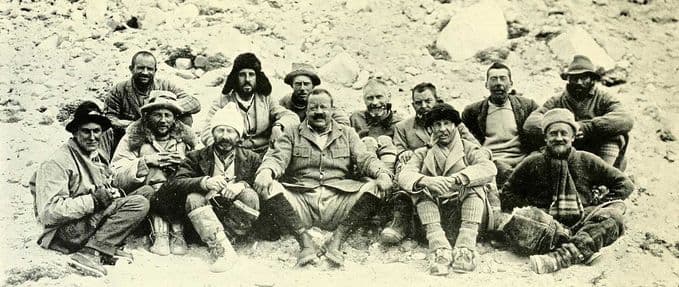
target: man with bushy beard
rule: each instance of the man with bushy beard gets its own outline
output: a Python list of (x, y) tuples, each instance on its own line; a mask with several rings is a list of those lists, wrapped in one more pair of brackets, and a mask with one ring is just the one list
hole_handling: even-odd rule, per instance
[(241, 147), (251, 149), (260, 154), (264, 154), (271, 142), (282, 135), (285, 129), (296, 127), (300, 122), (298, 116), (293, 112), (283, 107), (273, 100), (270, 95), (272, 88), (268, 78), (262, 70), (261, 63), (253, 53), (243, 53), (236, 57), (231, 71), (227, 78), (221, 95), (213, 103), (206, 117), (206, 124), (201, 133), (201, 141), (206, 145), (211, 145), (213, 139), (209, 124), (215, 113), (229, 103), (234, 103), (238, 106), (237, 110), (244, 120), (244, 131), (242, 135)]
[[(294, 63), (293, 66), (293, 71), (287, 74), (283, 81), (293, 89), (292, 94), (284, 97), (279, 100), (280, 105), (296, 113), (301, 121), (306, 120), (306, 109), (309, 93), (317, 86), (321, 84), (321, 80), (310, 65)], [(335, 111), (332, 115), (333, 119), (339, 123), (349, 125), (349, 119), (344, 114)]]
[[(169, 178), (173, 176), (185, 154), (195, 146), (195, 137), (189, 126), (175, 119), (184, 112), (177, 102), (177, 97), (173, 93), (165, 91), (153, 91), (147, 104), (141, 108), (142, 118), (129, 125), (115, 152), (111, 162), (112, 169), (115, 177), (114, 184), (126, 190), (134, 190), (143, 186), (150, 186), (144, 196), (151, 201), (157, 191)], [(174, 221), (168, 224), (167, 219), (160, 216), (155, 212), (152, 204), (151, 210), (152, 232), (153, 244), (148, 251), (162, 256), (172, 254), (181, 255), (186, 253), (187, 248), (183, 233), (183, 225), (178, 221)]]
[(526, 120), (524, 129), (538, 138), (542, 136), (541, 122), (545, 112), (555, 108), (562, 108), (570, 110), (575, 116), (577, 123), (578, 131), (574, 145), (575, 149), (588, 151), (595, 154), (622, 171), (626, 168), (625, 155), (629, 140), (629, 133), (633, 126), (633, 118), (622, 106), (619, 100), (608, 94), (601, 86), (596, 83), (600, 78), (589, 58), (581, 55), (576, 55), (565, 73), (561, 75), (563, 79), (568, 81), (565, 92), (561, 95), (548, 99), (543, 106), (532, 113)]
[(510, 68), (504, 64), (495, 62), (489, 67), (486, 74), (487, 78), (485, 86), (491, 93), (487, 98), (467, 106), (462, 113), (462, 120), (481, 144), (493, 152), (493, 160), (498, 170), (497, 183), (501, 186), (509, 176), (514, 168), (530, 153), (538, 149), (542, 144), (537, 142), (524, 131), (523, 126), (528, 116), (539, 107), (534, 100), (517, 95), (512, 88), (513, 83)]
[(568, 267), (573, 264), (590, 264), (597, 258), (600, 248), (610, 245), (624, 233), (623, 216), (626, 207), (622, 201), (632, 193), (634, 187), (631, 181), (619, 170), (595, 155), (585, 151), (579, 151), (572, 147), (580, 126), (575, 120), (573, 113), (566, 109), (556, 108), (548, 111), (543, 115), (542, 123), (546, 146), (541, 152), (532, 154), (519, 164), (504, 186), (501, 194), (502, 210), (513, 213), (498, 216), (498, 224), (514, 251), (525, 255), (544, 254), (530, 257), (531, 266), (536, 273), (545, 273)]

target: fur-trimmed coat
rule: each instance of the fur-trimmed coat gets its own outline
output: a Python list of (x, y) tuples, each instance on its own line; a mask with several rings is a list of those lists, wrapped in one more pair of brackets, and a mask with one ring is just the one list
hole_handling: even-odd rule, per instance
[[(128, 127), (125, 135), (118, 145), (111, 161), (111, 166), (114, 176), (114, 185), (125, 190), (134, 190), (144, 184), (153, 184), (162, 182), (173, 174), (167, 174), (168, 168), (160, 173), (154, 168), (150, 168), (143, 159), (143, 156), (163, 152), (177, 152), (183, 157), (195, 147), (196, 139), (190, 127), (178, 121), (170, 133), (170, 139), (164, 148), (155, 141), (154, 136), (148, 128), (143, 126), (141, 119), (133, 123)], [(154, 180), (150, 180), (152, 176)]]

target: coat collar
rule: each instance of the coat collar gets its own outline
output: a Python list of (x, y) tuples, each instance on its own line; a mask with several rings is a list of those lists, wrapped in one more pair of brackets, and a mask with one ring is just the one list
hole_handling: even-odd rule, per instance
[[(521, 108), (521, 104), (515, 94), (508, 95), (508, 99), (511, 105), (518, 131), (522, 130), (522, 126), (521, 119), (525, 118), (526, 116), (523, 108)], [(486, 127), (486, 123), (488, 114), (489, 104), (490, 106), (489, 99), (490, 98), (486, 98), (482, 103), (480, 112), (477, 116), (477, 122), (481, 132), (485, 135)]]
[(316, 141), (316, 136), (314, 132), (310, 128), (308, 125), (308, 120), (306, 120), (299, 125), (299, 131), (300, 135), (316, 145), (319, 149), (323, 150), (328, 146), (335, 140), (343, 135), (343, 131), (344, 127), (336, 122), (334, 119), (331, 119), (331, 130), (328, 135), (328, 139), (323, 147), (319, 146)]
[(431, 137), (427, 132), (425, 127), (419, 124), (418, 125), (417, 116), (413, 117), (413, 125), (412, 125), (415, 135), (421, 140), (425, 143), (429, 143)]
[[(126, 131), (126, 135), (128, 135), (129, 145), (130, 150), (139, 150), (143, 144), (150, 144), (158, 150), (158, 146), (154, 145), (154, 138), (150, 130), (144, 127), (143, 127), (140, 119), (131, 124)], [(195, 136), (191, 131), (190, 127), (177, 120), (174, 128), (170, 133), (170, 138), (175, 139), (178, 143), (183, 142), (188, 146), (192, 148), (194, 147), (196, 141)]]
[(209, 145), (201, 150), (199, 153), (199, 165), (202, 172), (205, 175), (211, 176), (214, 170), (214, 150), (213, 145)]
[(447, 153), (445, 163), (442, 174), (439, 174), (436, 164), (435, 154), (438, 152), (445, 152), (438, 146), (440, 145), (435, 144), (428, 150), (423, 161), (424, 167), (430, 174), (440, 176), (445, 176), (452, 172), (451, 170), (456, 167), (458, 162), (463, 159), (465, 154), (464, 147), (462, 142), (461, 135), (455, 129), (457, 135)]

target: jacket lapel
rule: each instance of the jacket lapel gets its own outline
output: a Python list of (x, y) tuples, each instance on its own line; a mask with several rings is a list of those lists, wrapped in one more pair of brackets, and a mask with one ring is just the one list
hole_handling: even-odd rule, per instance
[(204, 175), (211, 176), (212, 176), (213, 171), (214, 167), (214, 153), (213, 146), (211, 145), (202, 150), (199, 155), (199, 164), (200, 168)]
[(416, 121), (414, 121), (413, 128), (415, 132), (415, 135), (426, 144), (428, 144), (430, 140), (430, 136), (426, 131), (424, 127), (418, 125)]
[(477, 122), (481, 133), (484, 134), (486, 133), (486, 123), (489, 105), (487, 97), (482, 103), (480, 112), (479, 113), (477, 117)]
[(436, 166), (435, 152), (434, 149), (438, 149), (437, 145), (432, 146), (427, 152), (423, 161), (423, 163), (422, 174), (423, 174), (431, 176), (439, 176)]
[(517, 127), (517, 130), (522, 130), (522, 124), (523, 120), (525, 117), (523, 108), (520, 105), (520, 103), (517, 98), (513, 95), (509, 95), (509, 100), (512, 107), (512, 109)]

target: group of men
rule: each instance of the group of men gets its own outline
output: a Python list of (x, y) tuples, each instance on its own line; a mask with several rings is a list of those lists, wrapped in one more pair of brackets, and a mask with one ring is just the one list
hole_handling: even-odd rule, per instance
[[(485, 86), (491, 95), (466, 107), (461, 113), (441, 100), (433, 83), (419, 83), (410, 92), (415, 115), (404, 120), (391, 108), (389, 86), (381, 79), (371, 79), (363, 90), (366, 109), (347, 116), (335, 109), (334, 97), (329, 90), (318, 88), (322, 81), (309, 65), (296, 65), (284, 80), (293, 90), (277, 102), (271, 97), (272, 88), (258, 58), (252, 53), (238, 54), (220, 95), (209, 108), (204, 126), (193, 133), (192, 115), (202, 110), (198, 101), (174, 85), (155, 77), (156, 58), (145, 50), (134, 55), (130, 67), (131, 79), (115, 86), (106, 99), (103, 112), (94, 102), (82, 102), (66, 128), (73, 136), (39, 167), (32, 182), (37, 219), (45, 228), (38, 241), (43, 247), (72, 254), (70, 264), (85, 273), (100, 276), (107, 274), (103, 265), (133, 259), (123, 248), (124, 240), (146, 218), (150, 219), (152, 244), (148, 251), (160, 255), (187, 253), (186, 229), (192, 229), (209, 248), (212, 272), (225, 272), (239, 257), (230, 243), (259, 229), (292, 234), (300, 245), (296, 266), (304, 266), (325, 258), (337, 267), (345, 264), (342, 246), (350, 234), (374, 218), (387, 218), (379, 237), (384, 244), (396, 244), (404, 238), (423, 235), (431, 251), (429, 272), (436, 275), (475, 270), (479, 256), (475, 245), (480, 237), (504, 241), (516, 252), (529, 255), (535, 272), (551, 272), (574, 264), (594, 262), (601, 248), (614, 242), (623, 232), (624, 200), (634, 188), (624, 172), (624, 156), (633, 122), (617, 100), (596, 85), (599, 76), (588, 58), (577, 55), (563, 76), (568, 82), (565, 92), (548, 100), (543, 106), (514, 92), (510, 67), (496, 62), (487, 69)], [(313, 226), (333, 232), (322, 245), (316, 246), (309, 231)]]

